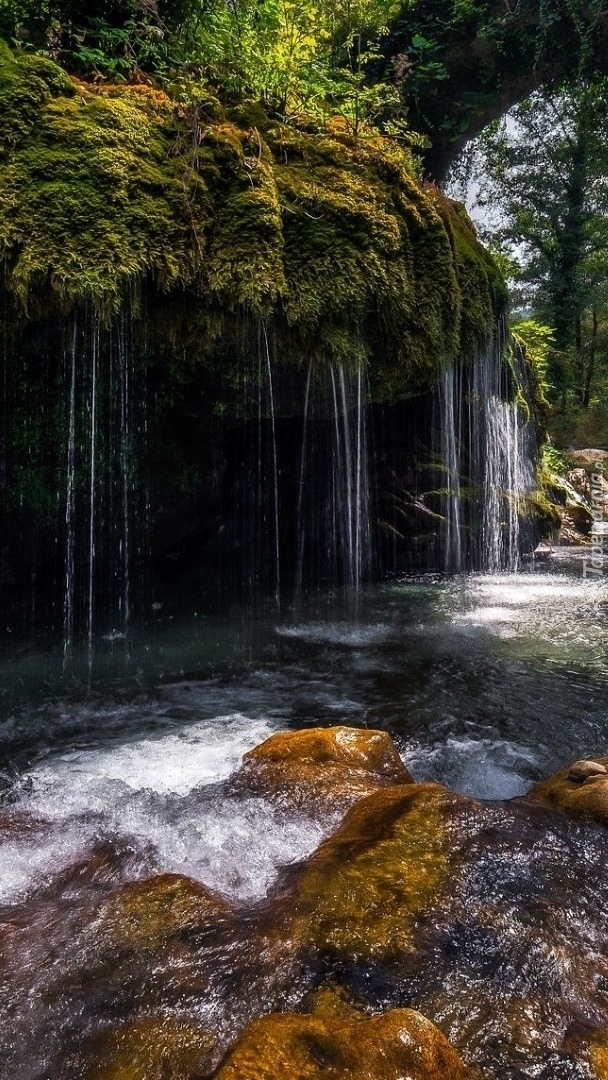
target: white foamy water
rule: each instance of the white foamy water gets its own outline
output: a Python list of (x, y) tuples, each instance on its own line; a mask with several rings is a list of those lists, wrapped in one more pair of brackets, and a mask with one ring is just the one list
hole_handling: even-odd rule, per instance
[(581, 572), (581, 578), (567, 577), (555, 574), (537, 575), (497, 574), (471, 578), (462, 610), (453, 612), (452, 621), (455, 625), (484, 627), (495, 636), (506, 639), (525, 638), (552, 645), (557, 649), (569, 648), (573, 659), (583, 659), (586, 651), (593, 660), (606, 643), (606, 616), (608, 612), (608, 579), (583, 578)]
[(132, 789), (184, 795), (195, 788), (225, 779), (239, 765), (242, 755), (277, 731), (278, 725), (237, 713), (193, 724), (159, 736), (150, 735), (104, 748), (77, 750), (45, 760), (30, 773), (34, 786), (32, 802), (42, 813), (65, 816), (68, 803), (70, 813), (90, 807), (90, 786), (99, 780), (121, 781)]
[(449, 737), (439, 745), (417, 749), (405, 755), (406, 765), (416, 780), (434, 780), (446, 785), (454, 791), (480, 799), (509, 799), (527, 793), (532, 785), (531, 777), (542, 761), (542, 755), (525, 746), (505, 740), (475, 739), (464, 737)]
[(276, 633), (281, 637), (298, 639), (306, 641), (364, 648), (384, 641), (392, 634), (391, 627), (386, 624), (360, 625), (356, 623), (327, 623), (315, 622), (311, 623), (288, 626), (276, 626)]
[(496, 606), (492, 607), (482, 607), (480, 606), (469, 612), (463, 614), (458, 617), (458, 621), (483, 624), (490, 623), (499, 623), (510, 622), (517, 618), (517, 613), (509, 608)]
[(194, 877), (208, 886), (240, 900), (264, 896), (282, 866), (309, 855), (338, 821), (334, 816), (320, 824), (301, 815), (291, 814), (263, 797), (242, 798), (212, 786), (229, 776), (240, 763), (243, 753), (272, 734), (279, 726), (237, 714), (188, 726), (180, 730), (95, 749), (75, 751), (46, 759), (31, 771), (31, 788), (17, 806), (47, 823), (41, 830), (4, 843), (0, 849), (0, 901), (10, 902), (80, 860), (100, 842), (133, 849), (142, 874), (170, 871)]

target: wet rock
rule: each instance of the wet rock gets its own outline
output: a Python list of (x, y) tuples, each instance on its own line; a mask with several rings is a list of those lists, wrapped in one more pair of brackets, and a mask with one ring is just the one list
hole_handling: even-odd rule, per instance
[(384, 731), (337, 726), (328, 728), (316, 728), (276, 733), (246, 754), (244, 760), (262, 760), (279, 762), (298, 761), (310, 761), (316, 763), (338, 763), (352, 768), (365, 770), (392, 783), (411, 780), (389, 734)]
[(339, 830), (321, 845), (308, 861), (297, 886), (293, 932), (303, 944), (325, 953), (356, 958), (387, 958), (416, 950), (419, 924), (451, 886), (453, 873), (449, 834), (450, 820), (457, 809), (474, 803), (435, 784), (425, 783), (388, 787), (364, 798), (351, 809)]
[(565, 811), (575, 817), (594, 821), (603, 825), (608, 825), (608, 757), (602, 757), (591, 761), (583, 760), (575, 762), (571, 767), (559, 771), (533, 788), (529, 797), (548, 806)]
[(597, 775), (606, 775), (608, 772), (606, 766), (596, 761), (583, 759), (576, 762), (569, 768), (568, 775), (568, 780), (583, 781)]
[(201, 884), (185, 876), (167, 873), (141, 881), (131, 882), (105, 901), (99, 913), (99, 931), (106, 941), (110, 941), (117, 951), (127, 950), (154, 949), (176, 935), (195, 931), (212, 920), (225, 919), (231, 915), (231, 908), (225, 900)]
[(196, 1024), (194, 1020), (151, 1017), (105, 1032), (91, 1040), (82, 1052), (85, 1064), (84, 1077), (88, 1080), (192, 1080), (210, 1075), (212, 1050), (215, 1044), (215, 1037)]
[(557, 511), (561, 523), (559, 533), (558, 543), (560, 547), (578, 546), (590, 544), (591, 513), (586, 511), (582, 513), (582, 526), (580, 523), (581, 514), (571, 514), (571, 508), (562, 507), (558, 507)]
[(447, 1039), (432, 1023), (413, 1010), (397, 1009), (367, 1020), (347, 1020), (309, 1015), (281, 1014), (270, 1015), (251, 1024), (215, 1075), (216, 1080), (316, 1080), (403, 1080), (407, 1076), (408, 1080), (468, 1080), (471, 1075)]
[(232, 786), (239, 789), (280, 798), (284, 804), (301, 809), (317, 809), (321, 806), (346, 806), (383, 786), (414, 783), (412, 778), (403, 764), (391, 738), (386, 732), (340, 726), (277, 733), (245, 755), (242, 768), (233, 778)]
[(562, 516), (562, 525), (565, 529), (569, 527), (575, 530), (582, 538), (586, 538), (590, 533), (592, 522), (592, 517), (590, 508), (586, 504), (573, 502), (568, 504), (566, 511)]

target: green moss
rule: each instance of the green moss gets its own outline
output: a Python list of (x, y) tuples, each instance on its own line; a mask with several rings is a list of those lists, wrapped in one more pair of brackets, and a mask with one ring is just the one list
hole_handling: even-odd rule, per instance
[(67, 96), (75, 93), (67, 75), (57, 66), (43, 57), (25, 54), (15, 59), (6, 45), (0, 40), (0, 151), (3, 157), (26, 139), (34, 130), (39, 119), (42, 107), (54, 97), (60, 94)]
[(146, 87), (92, 87), (72, 81), (48, 59), (13, 54), (2, 45), (0, 53), (0, 252), (8, 288), (30, 310), (35, 303), (93, 301), (102, 311), (116, 310), (134, 289), (152, 283), (165, 292), (187, 293), (197, 329), (199, 359), (212, 360), (219, 338), (229, 336), (235, 319), (262, 316), (276, 325), (283, 360), (333, 359), (355, 365), (370, 359), (374, 398), (385, 399), (432, 385), (441, 369), (457, 358), (473, 354), (491, 335), (502, 287), (494, 264), (477, 242), (471, 223), (453, 203), (414, 180), (407, 157), (382, 139), (356, 144), (339, 126), (308, 132), (268, 121), (258, 106), (243, 105), (222, 116), (220, 108), (201, 110)]
[[(53, 291), (67, 298), (94, 299), (117, 306), (127, 284), (151, 273), (164, 288), (193, 279), (195, 267), (187, 193), (168, 156), (162, 113), (157, 101), (149, 102), (142, 93), (112, 97), (80, 92), (73, 86), (57, 97), (37, 92), (42, 81), (36, 75), (37, 111), (30, 130), (18, 146), (19, 125), (4, 137), (9, 148), (0, 167), (0, 251), (8, 268), (8, 284), (26, 305), (33, 294), (49, 285)], [(21, 60), (7, 65), (18, 99), (33, 82), (29, 64)]]

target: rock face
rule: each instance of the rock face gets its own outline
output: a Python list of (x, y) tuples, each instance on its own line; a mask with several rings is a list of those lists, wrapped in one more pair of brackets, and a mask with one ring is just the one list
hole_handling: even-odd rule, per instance
[(562, 810), (577, 818), (591, 820), (603, 825), (608, 825), (608, 756), (592, 760), (579, 760), (568, 768), (559, 771), (533, 788), (530, 794), (531, 798), (554, 808)]
[(577, 468), (589, 471), (596, 471), (598, 464), (603, 466), (608, 464), (608, 451), (606, 450), (591, 448), (577, 450), (570, 448), (567, 452), (568, 457), (572, 460)]
[(392, 740), (386, 732), (342, 727), (279, 732), (245, 755), (242, 768), (235, 778), (235, 785), (248, 791), (280, 798), (282, 803), (301, 808), (322, 805), (328, 806), (346, 805), (383, 787), (413, 783), (412, 778), (403, 764)]
[(398, 1009), (368, 1020), (349, 1021), (294, 1014), (271, 1015), (251, 1024), (215, 1075), (217, 1080), (341, 1080), (347, 1077), (351, 1080), (418, 1080), (467, 1080), (471, 1075), (444, 1035), (429, 1021), (413, 1010)]
[[(12, 51), (0, 41), (0, 136), (2, 164), (10, 162), (0, 177), (0, 254), (6, 287), (26, 305), (46, 287), (64, 300), (119, 306), (134, 284), (153, 280), (163, 293), (173, 289), (176, 300), (190, 286), (197, 334), (191, 336), (179, 318), (178, 337), (204, 352), (214, 349), (219, 327), (208, 321), (210, 304), (230, 328), (237, 306), (266, 317), (274, 313), (296, 330), (285, 351), (292, 360), (298, 347), (306, 361), (326, 347), (329, 357), (349, 359), (374, 349), (381, 364), (392, 360), (392, 376), (418, 379), (421, 366), (433, 377), (459, 355), (471, 356), (484, 341), (507, 297), (498, 268), (481, 246), (463, 209), (414, 179), (412, 158), (396, 154), (393, 142), (355, 140), (340, 121), (316, 133), (276, 122), (255, 106), (225, 110), (209, 95), (198, 116), (202, 137), (195, 158), (190, 151), (191, 128), (182, 106), (160, 91), (141, 85), (87, 86), (72, 79), (50, 59)], [(166, 353), (169, 335), (165, 315), (159, 328)]]

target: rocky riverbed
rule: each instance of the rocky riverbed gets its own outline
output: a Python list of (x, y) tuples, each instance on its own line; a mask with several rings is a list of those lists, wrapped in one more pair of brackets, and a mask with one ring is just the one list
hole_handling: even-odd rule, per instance
[[(414, 783), (389, 735), (383, 731), (337, 727), (277, 732), (252, 749), (227, 779), (192, 791), (179, 805), (183, 825), (174, 842), (198, 844), (197, 825), (213, 828), (209, 803), (229, 814), (242, 831), (256, 819), (224, 890), (198, 876), (169, 872), (102, 825), (89, 792), (87, 845), (73, 856), (74, 817), (59, 822), (18, 804), (1, 811), (0, 834), (3, 849), (28, 860), (45, 844), (55, 855), (25, 887), (6, 888), (1, 912), (0, 1009), (3, 1045), (0, 1073), (4, 1080), (203, 1080), (311, 1080), (350, 1077), (354, 1080), (524, 1080), (600, 1080), (608, 1076), (608, 758), (578, 762), (518, 798), (500, 802), (481, 802), (432, 782)], [(283, 856), (257, 892), (241, 885), (276, 827), (283, 828)]]

